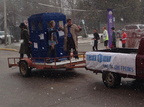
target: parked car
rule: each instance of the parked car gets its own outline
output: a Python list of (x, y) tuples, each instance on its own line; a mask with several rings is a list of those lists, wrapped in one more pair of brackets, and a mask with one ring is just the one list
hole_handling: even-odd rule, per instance
[[(139, 37), (144, 36), (144, 24), (129, 24), (131, 25), (126, 25), (123, 29), (128, 35), (128, 36), (133, 37)], [(117, 34), (118, 37), (121, 36), (122, 32), (122, 29), (119, 30), (118, 30), (116, 34)]]
[[(4, 31), (0, 31), (0, 44), (6, 43), (5, 42), (5, 32)], [(9, 35), (8, 33), (7, 38), (12, 40), (10, 41), (13, 42), (14, 40), (14, 39), (13, 35)]]

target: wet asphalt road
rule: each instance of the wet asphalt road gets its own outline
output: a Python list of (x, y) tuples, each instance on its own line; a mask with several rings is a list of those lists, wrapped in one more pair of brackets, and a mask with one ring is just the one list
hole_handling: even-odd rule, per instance
[[(19, 54), (15, 52), (5, 51), (0, 50), (0, 107), (144, 107), (144, 83), (142, 82), (137, 82), (131, 79), (122, 79), (122, 83), (121, 86), (115, 89), (110, 89), (105, 87), (103, 83), (101, 78), (101, 74), (97, 75), (90, 71), (86, 71), (85, 69), (76, 69), (71, 71), (59, 70), (33, 70), (32, 72), (32, 76), (28, 78), (24, 78), (20, 75), (19, 70), (18, 68), (14, 68), (12, 69), (7, 67), (7, 57), (11, 57), (16, 56)], [(83, 43), (82, 47), (88, 48)]]

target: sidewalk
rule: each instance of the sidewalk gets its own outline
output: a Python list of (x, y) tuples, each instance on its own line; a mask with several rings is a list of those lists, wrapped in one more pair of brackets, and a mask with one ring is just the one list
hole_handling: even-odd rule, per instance
[[(13, 43), (9, 45), (1, 44), (0, 45), (0, 50), (5, 50), (14, 51), (18, 51), (20, 47), (20, 42), (16, 42), (18, 43)], [(79, 38), (78, 41), (79, 44), (85, 43), (89, 43), (90, 45), (91, 39), (89, 38)]]
[[(14, 51), (18, 52), (20, 47), (20, 42), (16, 42), (18, 43), (13, 43), (9, 45), (4, 46), (6, 45), (2, 44), (0, 44), (0, 50), (3, 50)], [(88, 36), (90, 37), (85, 38), (79, 37), (78, 39), (78, 43), (81, 44), (86, 44), (91, 45), (91, 40), (92, 42), (91, 38), (93, 37)], [(99, 41), (98, 46), (99, 44), (99, 49), (105, 49), (104, 44), (105, 43), (101, 43), (100, 40)], [(118, 40), (117, 43), (117, 48), (119, 44), (118, 45)]]
[(90, 43), (91, 42), (91, 38), (78, 38), (78, 43)]
[(2, 50), (13, 51), (18, 52), (18, 51), (20, 47), (20, 43), (18, 41), (17, 43), (13, 43), (9, 45), (1, 44), (0, 45), (0, 50)]

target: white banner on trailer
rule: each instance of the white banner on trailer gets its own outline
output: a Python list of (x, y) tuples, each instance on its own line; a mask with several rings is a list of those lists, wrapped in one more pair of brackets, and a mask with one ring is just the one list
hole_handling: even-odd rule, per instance
[(86, 66), (88, 69), (97, 70), (117, 72), (124, 74), (131, 75), (136, 75), (136, 69), (135, 65), (136, 67), (135, 61), (136, 63), (136, 54), (128, 54), (118, 53), (102, 52), (86, 52)]

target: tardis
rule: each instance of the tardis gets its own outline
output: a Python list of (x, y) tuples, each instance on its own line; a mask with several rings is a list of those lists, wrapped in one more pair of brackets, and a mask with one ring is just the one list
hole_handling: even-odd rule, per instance
[[(48, 57), (49, 46), (48, 45), (48, 32), (47, 34), (49, 27), (49, 22), (53, 20), (56, 22), (55, 29), (58, 29), (59, 27), (59, 25), (64, 26), (66, 22), (66, 16), (64, 14), (60, 13), (40, 13), (42, 14), (37, 14), (33, 15), (28, 18), (29, 27), (30, 37), (30, 41), (32, 42), (31, 51), (32, 57), (38, 57), (43, 58)], [(64, 32), (60, 31), (59, 30), (56, 34), (58, 42), (58, 44), (56, 46), (56, 51), (57, 57), (60, 57), (67, 56), (67, 54), (64, 50), (63, 48), (64, 42)]]

